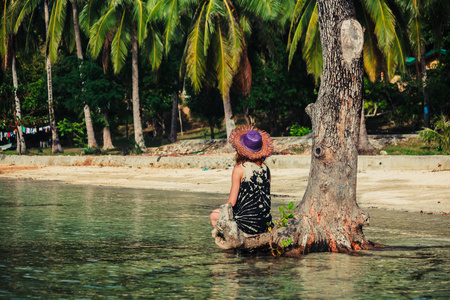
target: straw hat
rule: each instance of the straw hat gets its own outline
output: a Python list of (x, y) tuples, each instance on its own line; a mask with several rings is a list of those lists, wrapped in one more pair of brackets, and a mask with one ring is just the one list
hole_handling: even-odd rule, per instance
[(272, 155), (273, 149), (273, 141), (268, 133), (255, 127), (251, 126), (240, 126), (232, 131), (229, 137), (229, 141), (231, 145), (235, 148), (238, 153), (252, 160), (255, 160), (268, 157)]

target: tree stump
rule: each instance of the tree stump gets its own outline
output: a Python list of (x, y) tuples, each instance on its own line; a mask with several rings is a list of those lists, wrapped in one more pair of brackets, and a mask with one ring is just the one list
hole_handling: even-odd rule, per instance
[(230, 202), (220, 206), (220, 211), (219, 220), (216, 222), (215, 227), (212, 231), (212, 236), (215, 240), (215, 243), (221, 248), (226, 250), (235, 249), (256, 250), (262, 248), (269, 249), (270, 234), (269, 232), (253, 235), (245, 233), (238, 228), (237, 223), (233, 219), (233, 211)]

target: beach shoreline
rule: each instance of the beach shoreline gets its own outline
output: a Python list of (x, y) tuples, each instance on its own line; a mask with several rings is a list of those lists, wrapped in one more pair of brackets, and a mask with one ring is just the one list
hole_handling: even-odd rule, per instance
[[(163, 168), (148, 166), (47, 166), (25, 165), (0, 165), (0, 179), (58, 181), (70, 184), (106, 186), (128, 188), (168, 190), (183, 192), (200, 192), (224, 194), (224, 203), (231, 186), (231, 177), (232, 167), (216, 169), (186, 168)], [(446, 214), (450, 213), (450, 171), (422, 170), (376, 170), (371, 169), (358, 172), (357, 201), (362, 208), (377, 208), (421, 213)], [(272, 182), (271, 190), (273, 197), (280, 197), (287, 203), (291, 201), (300, 202), (308, 181), (309, 169), (303, 168), (281, 169), (271, 168)]]

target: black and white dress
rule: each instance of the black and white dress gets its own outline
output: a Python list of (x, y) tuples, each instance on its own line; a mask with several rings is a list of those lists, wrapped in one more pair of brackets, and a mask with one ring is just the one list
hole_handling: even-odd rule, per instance
[(251, 234), (256, 234), (266, 232), (268, 227), (267, 222), (271, 223), (272, 219), (270, 212), (271, 207), (270, 184), (270, 170), (264, 163), (260, 166), (254, 163), (246, 162), (241, 165), (245, 171), (240, 186), (236, 203), (233, 207), (233, 211), (234, 219), (241, 230), (246, 233)]

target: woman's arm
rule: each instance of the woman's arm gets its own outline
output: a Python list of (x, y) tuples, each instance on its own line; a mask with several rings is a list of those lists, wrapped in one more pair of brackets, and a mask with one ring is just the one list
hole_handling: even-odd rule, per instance
[(233, 170), (232, 175), (232, 183), (229, 198), (227, 202), (225, 203), (230, 203), (233, 207), (236, 203), (240, 186), (243, 177), (244, 171), (241, 165), (237, 165)]

